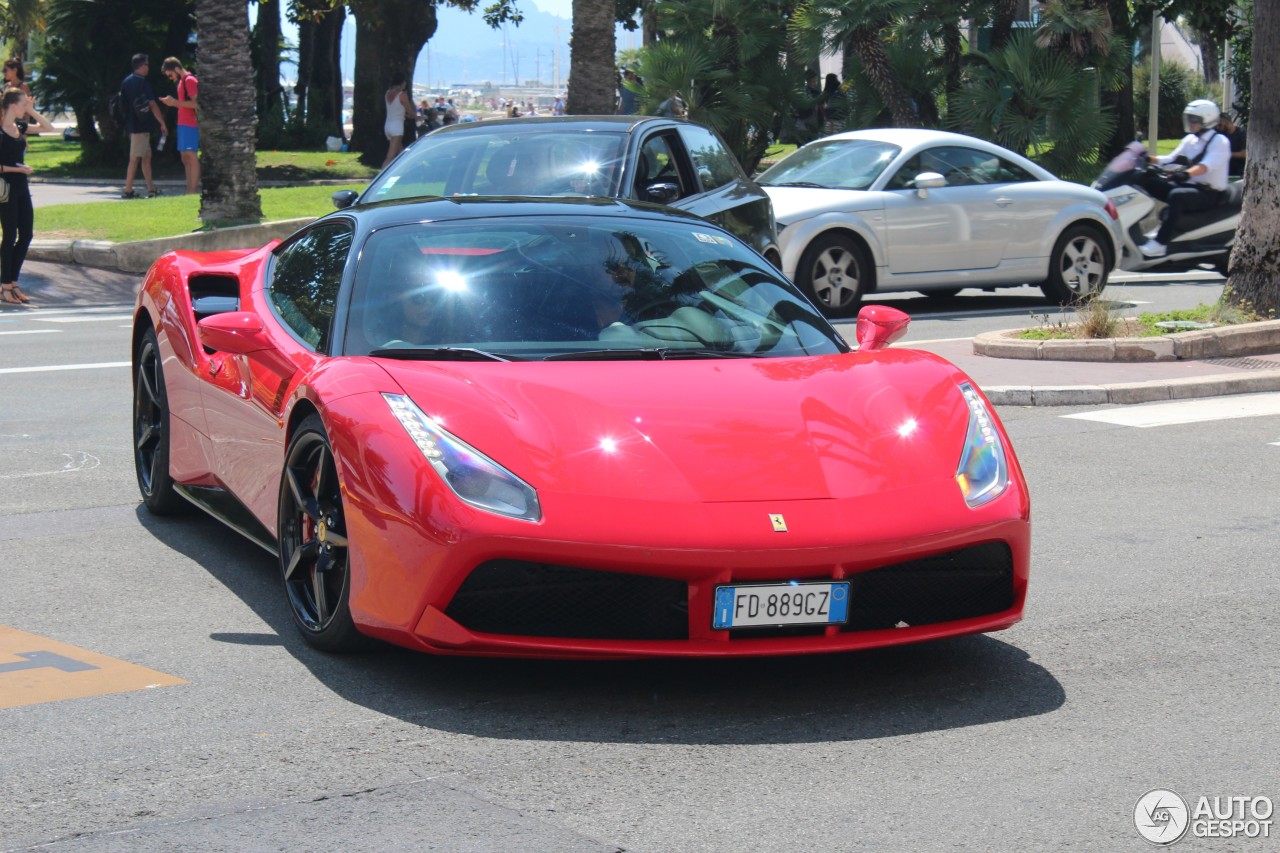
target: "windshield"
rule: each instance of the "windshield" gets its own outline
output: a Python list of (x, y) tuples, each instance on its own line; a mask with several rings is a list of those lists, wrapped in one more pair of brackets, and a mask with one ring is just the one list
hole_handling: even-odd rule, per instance
[(763, 259), (735, 239), (696, 221), (666, 222), (625, 217), (565, 215), (408, 224), (379, 230), (370, 236), (361, 251), (344, 343), (345, 354), (438, 360), (582, 359), (789, 356), (843, 352), (847, 347), (823, 317)]
[(409, 149), (375, 178), (361, 199), (366, 202), (415, 197), (483, 195), (502, 196), (609, 196), (620, 177), (626, 134), (578, 130), (487, 131), (479, 124), (459, 130), (428, 135)]
[(899, 146), (872, 140), (830, 140), (816, 142), (802, 147), (757, 177), (757, 184), (779, 186), (794, 185), (827, 188), (865, 190), (874, 182), (901, 150)]

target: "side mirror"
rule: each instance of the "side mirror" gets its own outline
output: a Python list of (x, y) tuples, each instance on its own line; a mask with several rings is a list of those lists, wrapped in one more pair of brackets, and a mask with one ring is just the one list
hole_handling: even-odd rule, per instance
[(340, 190), (335, 192), (331, 196), (332, 201), (336, 209), (344, 209), (351, 206), (359, 196), (359, 192), (352, 190)]
[(908, 329), (910, 317), (902, 311), (888, 306), (878, 305), (867, 305), (860, 310), (857, 318), (856, 333), (860, 351), (872, 351), (883, 348), (902, 337)]
[(290, 376), (298, 369), (284, 353), (280, 352), (268, 335), (261, 318), (256, 313), (235, 311), (208, 316), (198, 322), (198, 333), (202, 344), (217, 352), (233, 355), (252, 356), (271, 370), (283, 376)]
[(661, 204), (667, 204), (676, 200), (681, 196), (678, 184), (667, 182), (662, 182), (648, 185), (645, 189), (645, 200)]
[(914, 185), (917, 190), (918, 197), (923, 198), (927, 198), (929, 189), (943, 188), (947, 185), (946, 179), (941, 174), (934, 172), (924, 172), (917, 175), (914, 181)]
[(259, 315), (249, 312), (234, 311), (207, 316), (198, 323), (198, 332), (202, 344), (216, 351), (236, 355), (247, 355), (274, 347), (266, 334), (264, 325)]

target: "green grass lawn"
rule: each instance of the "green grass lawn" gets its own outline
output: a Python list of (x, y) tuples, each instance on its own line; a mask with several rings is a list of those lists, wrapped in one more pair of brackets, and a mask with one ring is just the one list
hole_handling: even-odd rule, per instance
[[(367, 181), (376, 175), (378, 170), (359, 163), (357, 152), (301, 151), (260, 151), (256, 155), (259, 181), (291, 181), (338, 180)], [(79, 163), (80, 144), (63, 142), (60, 135), (44, 135), (31, 138), (25, 159), (38, 176), (48, 178), (99, 178), (123, 181), (124, 166), (84, 166)], [(183, 170), (176, 152), (166, 152), (153, 155), (153, 169), (158, 179), (182, 179)]]
[[(203, 227), (198, 215), (200, 200), (198, 194), (123, 201), (112, 201), (43, 207), (35, 209), (34, 230), (39, 239), (92, 239), (127, 242), (173, 236), (199, 230)], [(320, 216), (334, 210), (330, 195), (340, 189), (363, 189), (362, 183), (340, 186), (310, 186), (261, 189), (260, 195), (264, 216), (267, 221)]]

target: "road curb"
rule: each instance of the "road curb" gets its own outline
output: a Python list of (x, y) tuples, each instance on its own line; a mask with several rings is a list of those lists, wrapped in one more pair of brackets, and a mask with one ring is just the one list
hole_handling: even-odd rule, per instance
[(1102, 385), (1058, 386), (981, 386), (983, 391), (993, 404), (1015, 406), (1047, 406), (1122, 405), (1240, 394), (1280, 391), (1280, 369), (1236, 374), (1227, 374)]
[(33, 240), (26, 259), (60, 263), (71, 263), (132, 273), (145, 273), (158, 258), (169, 251), (182, 250), (205, 252), (257, 248), (272, 240), (287, 237), (303, 225), (313, 221), (314, 217), (303, 218), (224, 228), (144, 241), (122, 243), (94, 240)]
[(1128, 337), (1082, 340), (1071, 339), (1023, 340), (1017, 337), (1026, 329), (1012, 329), (981, 333), (972, 340), (974, 354), (998, 358), (1036, 360), (1100, 362), (1150, 362), (1209, 359), (1273, 353), (1280, 351), (1280, 320), (1267, 320), (1237, 325), (1176, 333), (1158, 337)]

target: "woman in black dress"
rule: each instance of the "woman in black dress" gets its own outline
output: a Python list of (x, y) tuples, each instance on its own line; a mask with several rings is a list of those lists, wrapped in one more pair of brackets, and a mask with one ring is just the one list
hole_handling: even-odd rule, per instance
[(20, 89), (6, 89), (0, 99), (0, 178), (9, 184), (9, 200), (0, 206), (0, 301), (12, 304), (28, 303), (31, 298), (18, 287), (18, 277), (33, 235), (33, 208), (27, 178), (33, 170), (23, 162), (26, 144), (25, 137), (27, 126), (33, 125), (43, 132), (53, 132), (53, 126), (31, 106), (29, 97)]

